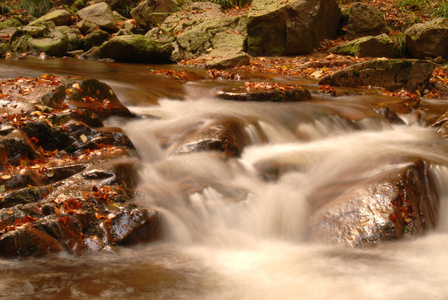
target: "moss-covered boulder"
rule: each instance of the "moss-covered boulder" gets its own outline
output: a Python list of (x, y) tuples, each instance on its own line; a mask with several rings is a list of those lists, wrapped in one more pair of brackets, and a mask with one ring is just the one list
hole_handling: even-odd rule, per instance
[(128, 35), (116, 36), (104, 44), (100, 48), (100, 56), (103, 58), (111, 58), (118, 61), (135, 62), (158, 63), (169, 62), (173, 48), (171, 43), (160, 42), (151, 40), (142, 35), (134, 34), (136, 35)]
[(12, 27), (19, 27), (23, 25), (21, 21), (16, 18), (13, 18), (0, 22), (0, 30)]
[(67, 35), (60, 31), (55, 29), (54, 23), (51, 22), (32, 26), (30, 25), (21, 27), (15, 32), (11, 38), (11, 44), (14, 51), (20, 52), (24, 51), (38, 53), (44, 52), (49, 55), (54, 56), (64, 56), (66, 53), (68, 48), (69, 42)]
[(341, 54), (362, 57), (384, 57), (395, 58), (399, 57), (402, 52), (401, 49), (401, 45), (391, 40), (387, 34), (380, 34), (382, 35), (364, 37), (350, 41), (332, 48), (328, 51), (337, 54)]
[(205, 2), (201, 3), (198, 2), (188, 7), (186, 11), (181, 12), (174, 14), (167, 18), (160, 28), (155, 28), (149, 31), (145, 36), (153, 40), (168, 42), (172, 41), (174, 46), (172, 58), (174, 60), (190, 59), (195, 58), (205, 61), (209, 67), (228, 67), (248, 63), (249, 56), (245, 53), (246, 49), (246, 35), (247, 21), (245, 16), (225, 16), (219, 5)]
[(166, 18), (173, 13), (181, 11), (193, 2), (189, 0), (185, 1), (171, 0), (147, 0), (142, 2), (136, 7), (131, 11), (131, 15), (137, 22), (140, 26), (148, 30), (159, 25), (163, 23)]
[(436, 57), (440, 56), (444, 57), (448, 57), (448, 18), (438, 18), (428, 22), (414, 25), (405, 31), (406, 37), (406, 49), (409, 54), (410, 55), (415, 58)]
[(82, 45), (83, 50), (87, 51), (88, 50), (95, 46), (100, 46), (106, 41), (110, 38), (110, 34), (105, 31), (101, 30), (96, 30), (91, 33), (87, 35), (83, 41), (83, 47)]
[(64, 9), (57, 9), (35, 20), (28, 25), (36, 25), (44, 22), (48, 22), (50, 21), (54, 23), (57, 26), (69, 25), (71, 17), (71, 13)]
[(320, 80), (319, 85), (328, 84), (335, 86), (355, 87), (370, 86), (382, 87), (391, 91), (402, 89), (413, 92), (417, 90), (421, 92), (429, 86), (431, 76), (436, 64), (421, 60), (415, 60), (393, 59), (391, 60), (375, 60), (357, 64), (335, 73)]
[(329, 39), (335, 37), (339, 22), (341, 11), (335, 0), (287, 0), (279, 2), (274, 0), (253, 0), (249, 11), (247, 29), (248, 38), (247, 42), (248, 46), (248, 53), (252, 55), (275, 55), (298, 54), (310, 53), (318, 43), (324, 39)]

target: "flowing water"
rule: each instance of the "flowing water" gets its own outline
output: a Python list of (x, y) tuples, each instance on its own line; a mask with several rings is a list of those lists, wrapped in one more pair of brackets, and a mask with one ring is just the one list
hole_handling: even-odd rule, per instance
[[(359, 104), (372, 100), (373, 96), (350, 96), (333, 99), (317, 98), (305, 103), (242, 103), (219, 100), (211, 96), (214, 89), (227, 83), (223, 81), (197, 81), (182, 85), (148, 74), (151, 67), (138, 65), (67, 62), (56, 60), (45, 63), (3, 63), (0, 67), (0, 78), (37, 75), (45, 72), (79, 74), (103, 79), (113, 87), (122, 102), (142, 117), (131, 121), (111, 119), (107, 124), (122, 126), (140, 153), (142, 160), (137, 200), (140, 205), (161, 212), (166, 236), (161, 242), (79, 256), (64, 254), (18, 261), (0, 260), (0, 297), (11, 299), (90, 299), (94, 298), (168, 299), (448, 299), (448, 188), (447, 145), (434, 131), (420, 126), (418, 121), (408, 120), (409, 125), (391, 125), (371, 110)], [(310, 242), (307, 238), (307, 220), (319, 192), (325, 187), (327, 196), (319, 198), (320, 202), (330, 201), (331, 187), (341, 183), (350, 184), (397, 166), (410, 157), (420, 157), (435, 163), (431, 170), (435, 177), (441, 198), (438, 228), (423, 237), (359, 249)], [(169, 155), (161, 142), (179, 138), (202, 123), (219, 116), (254, 122), (259, 125), (259, 130), (251, 125), (245, 126), (252, 145), (244, 149), (240, 158), (224, 160), (212, 153)], [(273, 180), (266, 180), (259, 175), (265, 164), (287, 164), (295, 167)]]

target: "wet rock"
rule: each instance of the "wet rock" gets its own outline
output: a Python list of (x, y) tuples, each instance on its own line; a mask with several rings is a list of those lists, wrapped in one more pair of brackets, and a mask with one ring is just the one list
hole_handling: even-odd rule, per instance
[(319, 81), (320, 85), (325, 84), (329, 84), (333, 86), (357, 87), (368, 86), (372, 86), (383, 87), (388, 90), (393, 91), (404, 89), (408, 91), (418, 91), (423, 92), (429, 85), (429, 80), (436, 65), (430, 62), (419, 60), (411, 60), (393, 59), (391, 60), (378, 60), (370, 61), (354, 65), (343, 70), (336, 72), (329, 76), (325, 77)]
[(103, 2), (101, 2), (91, 5), (79, 10), (78, 15), (81, 19), (81, 20), (77, 25), (80, 30), (84, 32), (91, 28), (98, 27), (104, 30), (114, 32), (118, 31), (113, 13), (111, 9), (107, 3)]
[(69, 25), (71, 17), (71, 13), (69, 12), (65, 9), (56, 9), (45, 15), (29, 23), (31, 26), (47, 22), (52, 22), (57, 26)]
[(363, 3), (355, 3), (351, 6), (350, 13), (347, 28), (347, 38), (352, 39), (368, 36), (373, 36), (388, 32), (389, 31), (386, 27), (384, 20), (378, 15), (367, 5)]
[[(119, 101), (109, 86), (96, 80), (66, 79), (46, 75), (41, 78), (9, 81), (16, 84), (17, 95), (21, 95), (22, 111), (15, 114), (4, 114), (0, 120), (0, 156), (2, 160), (0, 166), (0, 257), (20, 257), (41, 255), (62, 251), (81, 253), (85, 251), (99, 251), (116, 244), (128, 245), (157, 239), (161, 235), (157, 212), (137, 208), (132, 202), (138, 180), (137, 172), (139, 163), (131, 141), (120, 128), (103, 127), (101, 119), (112, 115), (125, 116), (132, 115)], [(35, 94), (25, 97), (21, 92), (29, 83)]]
[(108, 243), (115, 244), (122, 244), (124, 245), (133, 244), (155, 240), (160, 237), (161, 231), (159, 220), (156, 212), (149, 212), (146, 210), (136, 208), (129, 211), (125, 211), (118, 214), (109, 221), (103, 223), (103, 227), (105, 231), (105, 235)]
[(118, 61), (133, 62), (160, 63), (170, 62), (171, 53), (173, 49), (171, 43), (160, 42), (151, 40), (142, 35), (135, 34), (133, 35), (123, 35), (114, 37), (100, 47), (100, 57), (105, 58), (111, 58)]
[(21, 160), (30, 159), (32, 160), (41, 157), (34, 147), (34, 145), (23, 131), (19, 130), (15, 130), (5, 136), (0, 136), (0, 164), (21, 165)]
[(384, 57), (395, 58), (400, 57), (402, 51), (401, 46), (397, 44), (390, 39), (388, 35), (384, 34), (376, 36), (369, 36), (357, 39), (332, 48), (328, 51), (337, 54), (342, 54), (361, 57)]
[(265, 101), (274, 102), (291, 102), (308, 100), (312, 99), (309, 91), (300, 86), (293, 86), (267, 82), (260, 82), (256, 83), (247, 83), (244, 87), (238, 88), (223, 88), (217, 92), (217, 97), (225, 100), (248, 101), (256, 101), (261, 102)]
[(169, 146), (168, 152), (172, 154), (179, 154), (206, 151), (212, 151), (222, 153), (226, 157), (239, 157), (245, 146), (251, 144), (251, 138), (247, 129), (247, 127), (252, 126), (257, 133), (258, 136), (263, 137), (261, 130), (253, 125), (244, 120), (232, 117), (222, 117), (209, 120), (197, 125), (199, 126), (193, 131), (188, 133)]
[(173, 13), (181, 11), (192, 3), (189, 1), (183, 1), (181, 2), (173, 0), (145, 0), (136, 7), (131, 11), (131, 15), (137, 22), (140, 26), (148, 30), (159, 25), (163, 23), (166, 18)]
[(0, 256), (9, 258), (10, 257), (40, 256), (51, 253), (63, 251), (63, 247), (50, 235), (42, 231), (36, 229), (31, 226), (27, 226), (23, 228), (9, 232), (0, 236)]
[(335, 38), (341, 13), (340, 9), (336, 1), (332, 0), (316, 1), (318, 0), (295, 0), (279, 2), (271, 0), (254, 0), (251, 4), (248, 17), (247, 32), (248, 36), (247, 41), (248, 53), (252, 55), (276, 55), (299, 54), (310, 53), (321, 40)]
[(9, 208), (21, 204), (33, 203), (41, 201), (45, 198), (44, 196), (49, 193), (50, 189), (46, 187), (28, 187), (15, 190), (7, 191), (0, 196), (0, 208)]
[(406, 37), (406, 50), (411, 56), (415, 58), (436, 57), (440, 56), (444, 57), (448, 57), (448, 18), (438, 18), (427, 22), (416, 24), (412, 26), (405, 31)]
[(357, 246), (376, 244), (385, 241), (396, 240), (406, 236), (418, 236), (435, 227), (437, 220), (438, 197), (434, 180), (426, 162), (419, 160), (405, 166), (360, 182), (353, 188), (347, 190), (341, 185), (340, 193), (335, 196), (331, 202), (320, 205), (310, 218), (309, 227), (309, 238), (313, 240)]

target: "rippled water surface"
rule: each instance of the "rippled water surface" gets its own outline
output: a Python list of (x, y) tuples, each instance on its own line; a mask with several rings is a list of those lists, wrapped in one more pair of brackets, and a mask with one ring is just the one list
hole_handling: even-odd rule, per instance
[[(287, 104), (226, 102), (211, 97), (215, 88), (228, 82), (202, 80), (185, 84), (170, 81), (150, 74), (151, 66), (53, 60), (45, 62), (0, 62), (0, 77), (39, 76), (45, 72), (90, 76), (102, 79), (111, 84), (121, 100), (134, 112), (144, 117), (131, 121), (109, 120), (107, 124), (123, 126), (143, 158), (137, 200), (140, 205), (162, 212), (166, 238), (161, 242), (79, 256), (60, 254), (49, 257), (23, 260), (0, 260), (0, 297), (11, 299), (93, 299), (97, 298), (158, 299), (448, 299), (448, 222), (447, 191), (448, 175), (446, 145), (433, 131), (420, 127), (417, 121), (411, 126), (391, 125), (371, 110), (359, 104), (370, 100), (371, 96), (350, 96), (336, 100), (321, 98), (311, 102)], [(432, 168), (441, 196), (440, 222), (438, 228), (424, 237), (382, 244), (375, 247), (360, 249), (312, 243), (308, 241), (306, 220), (311, 210), (313, 195), (341, 182), (350, 183), (383, 171), (413, 157), (421, 157), (436, 164)], [(200, 124), (218, 116), (257, 121), (268, 143), (263, 143), (259, 132), (248, 126), (253, 146), (246, 147), (240, 158), (225, 161), (210, 153), (171, 155), (161, 145), (161, 140), (179, 137)], [(291, 163), (295, 168), (274, 181), (263, 180), (259, 175), (260, 164), (267, 163)], [(197, 188), (189, 194), (186, 202), (185, 189)]]

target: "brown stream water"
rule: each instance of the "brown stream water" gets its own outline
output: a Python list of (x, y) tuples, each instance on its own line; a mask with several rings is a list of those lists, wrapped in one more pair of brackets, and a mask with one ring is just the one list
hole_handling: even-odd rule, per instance
[[(0, 297), (7, 299), (245, 299), (448, 299), (448, 174), (447, 143), (415, 120), (406, 120), (410, 125), (391, 125), (362, 103), (388, 100), (378, 96), (345, 96), (332, 99), (314, 95), (312, 101), (297, 103), (245, 103), (219, 100), (212, 96), (214, 89), (234, 83), (221, 80), (199, 80), (185, 84), (150, 74), (150, 69), (166, 67), (57, 59), (46, 61), (0, 61), (0, 78), (31, 77), (47, 73), (92, 76), (111, 85), (121, 101), (142, 118), (125, 122), (115, 119), (108, 120), (108, 125), (122, 126), (142, 156), (141, 178), (136, 200), (141, 205), (162, 213), (166, 236), (161, 242), (77, 256), (64, 253), (48, 257), (23, 260), (0, 260)], [(329, 187), (341, 181), (348, 183), (376, 173), (406, 157), (420, 157), (436, 163), (431, 170), (437, 180), (441, 204), (438, 228), (423, 237), (381, 244), (377, 246), (359, 249), (314, 243), (306, 240), (306, 219), (310, 212), (310, 199), (323, 187)], [(259, 132), (247, 126), (253, 145), (246, 148), (240, 158), (224, 161), (210, 153), (169, 155), (159, 141), (164, 138), (175, 138), (192, 129), (199, 123), (218, 116), (257, 121), (269, 143), (261, 143)], [(257, 173), (258, 163), (267, 161), (287, 162), (299, 166), (275, 181), (265, 182)], [(187, 206), (182, 190), (185, 184), (203, 186), (202, 190), (190, 193)], [(316, 82), (288, 78), (273, 78), (282, 82), (297, 82), (316, 90)]]

